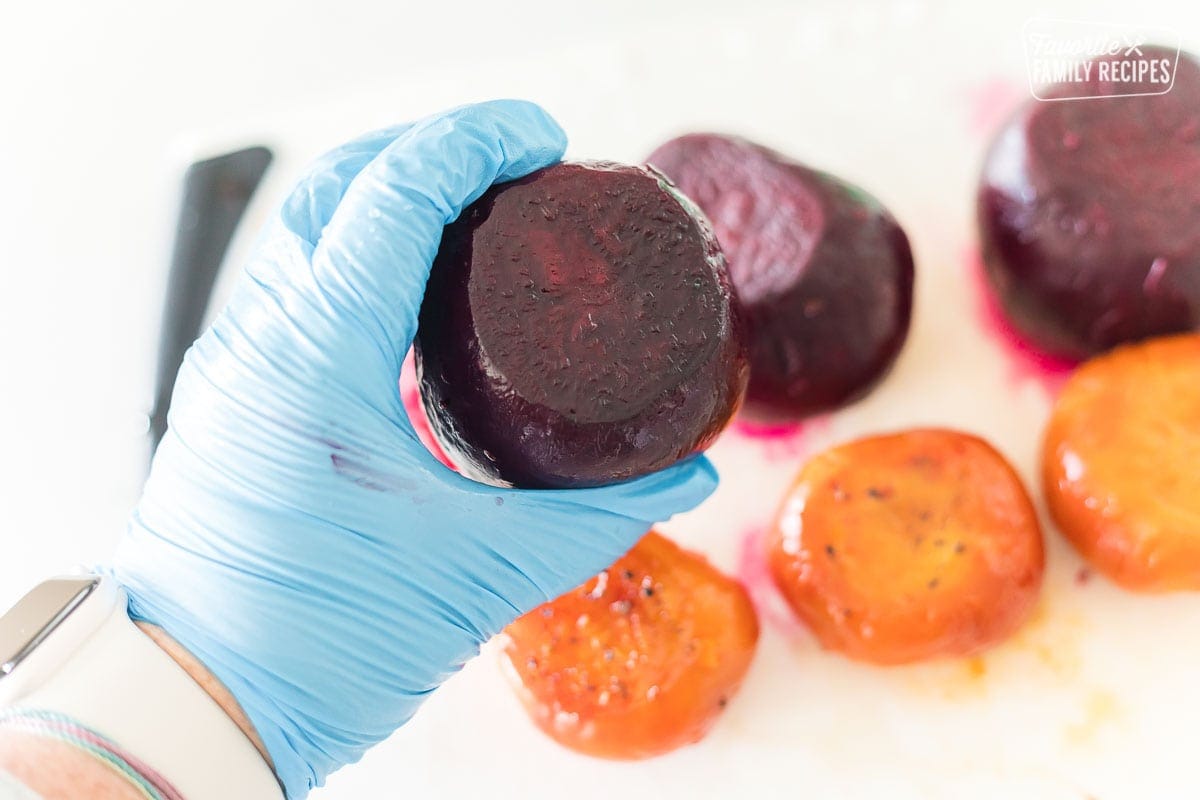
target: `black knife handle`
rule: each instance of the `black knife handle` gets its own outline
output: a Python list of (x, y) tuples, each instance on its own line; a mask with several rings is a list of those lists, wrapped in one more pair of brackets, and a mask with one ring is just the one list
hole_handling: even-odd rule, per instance
[(157, 362), (153, 411), (150, 416), (151, 454), (156, 448), (167, 428), (167, 415), (177, 373), (187, 350), (199, 335), (222, 262), (239, 223), (272, 158), (272, 152), (265, 147), (255, 146), (193, 163), (185, 174), (183, 197), (178, 219), (162, 315)]

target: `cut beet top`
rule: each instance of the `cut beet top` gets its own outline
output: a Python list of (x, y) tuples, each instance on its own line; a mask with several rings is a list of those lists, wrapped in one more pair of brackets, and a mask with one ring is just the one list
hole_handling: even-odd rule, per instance
[(1180, 334), (1123, 346), (1089, 360), (1075, 371), (1058, 397), (1045, 434), (1042, 465), (1044, 490), (1050, 513), (1064, 535), (1092, 565), (1124, 587), (1140, 591), (1200, 590), (1200, 334)]
[[(1049, 102), (1029, 101), (999, 133), (986, 159), (976, 204), (987, 277), (1008, 317), (1033, 344), (1048, 354), (1078, 360), (1126, 341), (1200, 327), (1200, 64), (1181, 54), (1171, 91), (1157, 96), (1093, 97), (1106, 91), (1162, 92), (1162, 84), (1099, 85), (1094, 62), (1089, 83), (1058, 85), (1049, 92), (1060, 98), (1086, 96), (1090, 99)], [(1145, 57), (1175, 60), (1175, 52), (1143, 46)]]
[(421, 309), (416, 350), (422, 397), (438, 440), (463, 472), (478, 479), (531, 488), (601, 485), (653, 472), (707, 446), (733, 415), (744, 392), (748, 374), (743, 332), (721, 252), (704, 218), (663, 179), (651, 170), (606, 163), (567, 163), (492, 188), (445, 230)]
[(768, 541), (769, 565), (778, 588), (799, 618), (808, 624), (821, 644), (853, 658), (881, 664), (898, 664), (940, 656), (972, 654), (1007, 637), (1028, 617), (1037, 598), (1044, 568), (1043, 542), (1036, 511), (1016, 472), (998, 452), (976, 436), (949, 430), (920, 429), (856, 440), (818, 454), (802, 468), (777, 513)]
[(890, 214), (868, 194), (831, 176), (804, 167), (779, 154), (735, 137), (694, 133), (664, 143), (647, 161), (667, 175), (708, 214), (729, 262), (731, 276), (747, 318), (750, 335), (751, 374), (748, 398), (768, 416), (799, 417), (837, 407), (863, 396), (889, 369), (905, 341), (911, 315), (914, 265), (907, 238)]
[(556, 741), (579, 752), (614, 759), (639, 759), (661, 754), (702, 739), (739, 688), (754, 656), (759, 630), (755, 609), (742, 586), (710, 565), (702, 556), (682, 549), (652, 530), (614, 565), (580, 587), (524, 615), (506, 628), (508, 640), (505, 649), (515, 690), (536, 724)]

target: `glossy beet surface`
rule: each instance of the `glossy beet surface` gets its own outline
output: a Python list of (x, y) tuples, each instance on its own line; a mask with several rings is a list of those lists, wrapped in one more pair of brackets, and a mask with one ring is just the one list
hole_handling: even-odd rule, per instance
[(731, 277), (746, 314), (750, 335), (751, 375), (748, 398), (765, 416), (800, 417), (841, 406), (864, 395), (888, 370), (902, 347), (910, 322), (913, 285), (913, 261), (907, 238), (891, 215), (869, 195), (829, 175), (806, 168), (776, 153), (737, 138), (695, 133), (666, 142), (647, 161), (665, 173), (708, 214), (729, 263)]
[(704, 219), (651, 170), (605, 163), (567, 163), (492, 188), (445, 230), (421, 310), (416, 349), (422, 398), (439, 442), (464, 473), (481, 480), (530, 488), (592, 486), (623, 480), (658, 470), (710, 444), (736, 410), (748, 381), (744, 337), (721, 251)]
[(1146, 592), (1200, 590), (1200, 334), (1180, 334), (1119, 347), (1080, 365), (1059, 394), (1045, 434), (1042, 463), (1044, 492), (1051, 515), (1064, 535), (1090, 563), (1123, 587)]
[[(1182, 54), (1172, 90), (1160, 96), (1095, 98), (1049, 102), (1029, 101), (999, 133), (987, 157), (976, 205), (988, 280), (1014, 326), (1036, 347), (1049, 354), (1078, 360), (1125, 341), (1200, 327), (1200, 65)], [(1094, 79), (1088, 84), (1060, 85), (1051, 90), (1055, 97), (1094, 95), (1106, 89)], [(1161, 91), (1162, 85), (1131, 84), (1120, 90)], [(1174, 53), (1143, 47), (1146, 56), (1174, 58)]]
[(658, 755), (702, 739), (739, 688), (752, 660), (758, 636), (757, 616), (744, 588), (698, 555), (682, 549), (652, 530), (614, 565), (580, 587), (526, 614), (508, 627), (505, 652), (518, 695), (536, 724), (559, 743), (590, 755), (619, 759), (636, 759)]
[(1007, 637), (1026, 619), (1036, 603), (1044, 567), (1043, 542), (1036, 511), (1017, 473), (994, 448), (975, 436), (950, 430), (920, 429), (856, 440), (818, 454), (803, 467), (779, 509), (768, 539), (768, 561), (778, 589), (823, 646), (863, 661), (891, 664), (974, 653)]

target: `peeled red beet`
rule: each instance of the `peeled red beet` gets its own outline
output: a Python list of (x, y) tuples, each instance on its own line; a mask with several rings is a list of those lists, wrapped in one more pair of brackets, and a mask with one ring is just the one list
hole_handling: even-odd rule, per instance
[(422, 305), (415, 348), (422, 398), (438, 440), (464, 474), (483, 480), (529, 488), (592, 486), (615, 482), (658, 470), (710, 444), (739, 406), (748, 379), (744, 337), (721, 251), (705, 219), (663, 177), (645, 168), (591, 162), (560, 164), (490, 189), (445, 230)]
[(906, 338), (911, 316), (914, 268), (907, 237), (889, 213), (867, 193), (832, 176), (805, 167), (780, 154), (739, 138), (710, 134), (690, 134), (666, 142), (647, 161), (667, 175), (708, 214), (729, 263), (730, 275), (746, 315), (750, 338), (751, 375), (747, 398), (762, 416), (796, 418), (835, 408), (864, 396), (891, 367)]
[[(1088, 82), (1053, 86), (1048, 96), (1066, 99), (1050, 102), (1029, 100), (998, 134), (986, 159), (976, 202), (986, 276), (1012, 325), (1039, 351), (1076, 361), (1125, 341), (1200, 328), (1200, 66), (1185, 54), (1180, 56), (1171, 91), (1157, 96), (1096, 97), (1102, 93), (1162, 92), (1163, 85), (1146, 82), (1121, 84), (1100, 83), (1095, 62)], [(1175, 51), (1142, 46), (1144, 57), (1175, 60)]]

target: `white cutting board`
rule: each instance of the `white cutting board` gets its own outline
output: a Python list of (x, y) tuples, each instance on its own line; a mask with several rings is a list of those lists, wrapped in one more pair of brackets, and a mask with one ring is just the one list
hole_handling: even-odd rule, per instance
[(592, 760), (563, 750), (533, 728), (503, 681), (493, 646), (436, 694), (412, 722), (356, 766), (335, 775), (313, 800), (361, 798), (725, 798), (1180, 798), (1200, 796), (1200, 775), (1194, 767), (1195, 720), (1200, 719), (1200, 596), (1139, 597), (1080, 574), (1082, 564), (1047, 523), (1048, 570), (1042, 600), (1033, 618), (1012, 640), (977, 658), (895, 668), (866, 667), (824, 652), (781, 611), (755, 573), (752, 532), (765, 522), (806, 453), (864, 434), (920, 425), (953, 426), (985, 436), (1013, 461), (1042, 505), (1033, 476), (1050, 390), (1027, 374), (982, 322), (968, 267), (973, 246), (973, 187), (988, 132), (1026, 92), (1020, 26), (1032, 15), (1153, 24), (1180, 30), (1185, 46), (1200, 47), (1200, 10), (1091, 3), (985, 5), (913, 2), (884, 7), (825, 3), (792, 12), (750, 10), (716, 25), (712, 14), (647, 31), (632, 22), (627, 36), (557, 52), (509, 41), (497, 59), (469, 56), (470, 66), (452, 74), (398, 76), (396, 92), (359, 98), (196, 138), (190, 154), (263, 139), (280, 155), (230, 261), (239, 263), (258, 224), (309, 157), (364, 129), (476, 99), (513, 95), (539, 101), (558, 117), (571, 137), (570, 156), (637, 161), (668, 136), (703, 129), (744, 134), (860, 184), (888, 204), (913, 242), (918, 272), (916, 313), (910, 338), (895, 371), (870, 398), (785, 439), (754, 439), (730, 432), (711, 451), (723, 477), (719, 492), (702, 508), (664, 524), (664, 530), (729, 571), (745, 575), (766, 611), (758, 656), (740, 694), (706, 741), (665, 757), (634, 764)]

